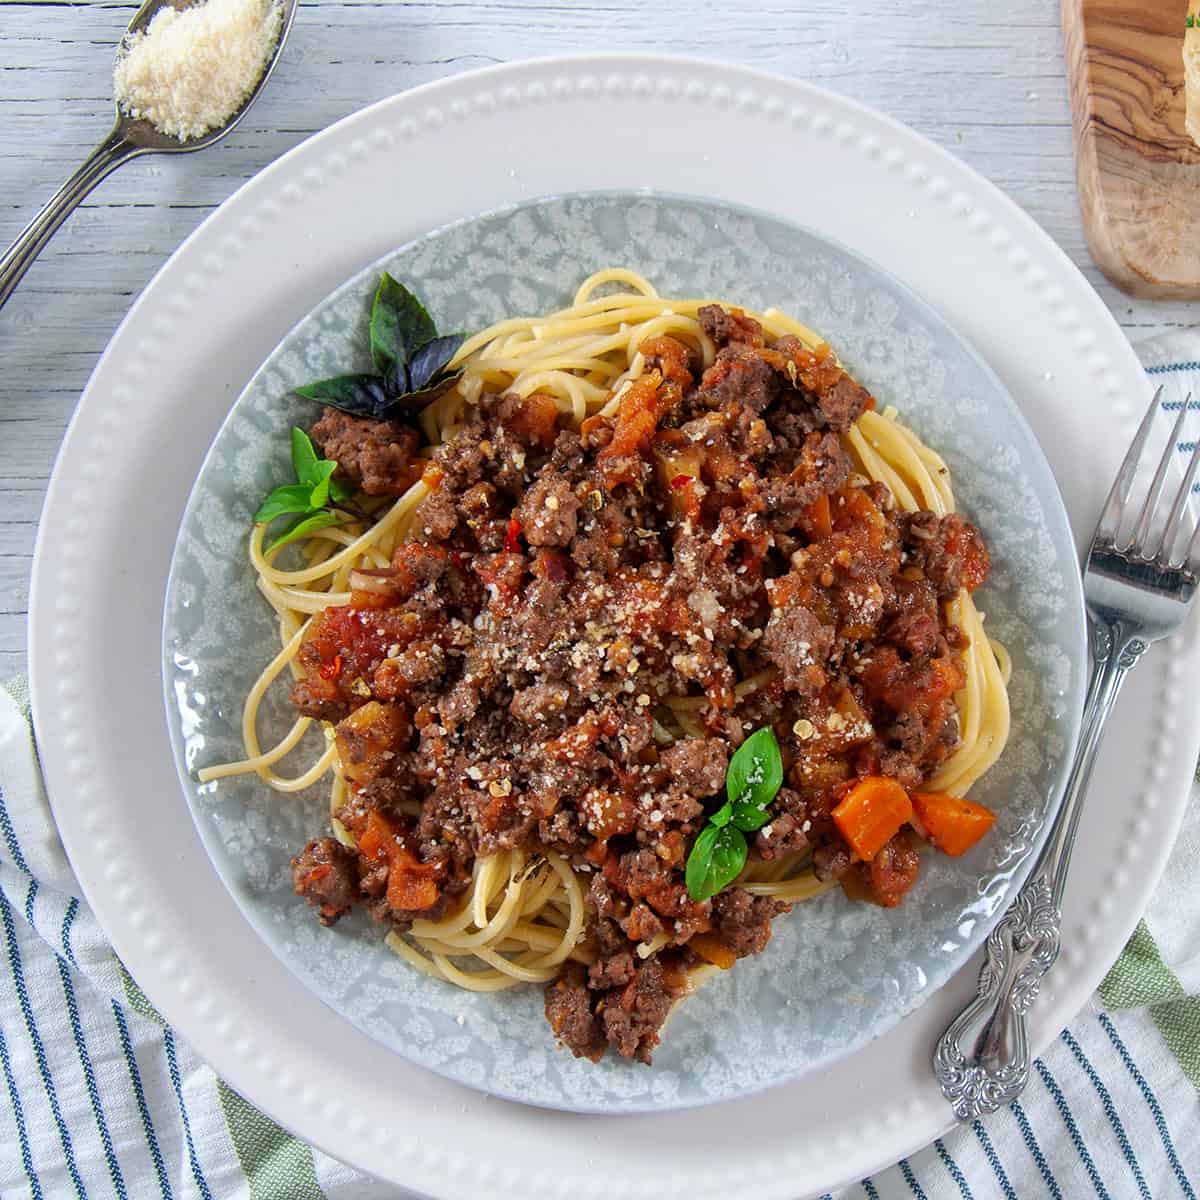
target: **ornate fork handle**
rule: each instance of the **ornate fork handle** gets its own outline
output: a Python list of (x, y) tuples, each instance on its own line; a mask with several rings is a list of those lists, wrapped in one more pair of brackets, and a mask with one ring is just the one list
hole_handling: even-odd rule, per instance
[(1103, 729), (1125, 677), (1148, 645), (1128, 623), (1104, 620), (1093, 614), (1091, 622), (1094, 668), (1085, 703), (1081, 737), (1061, 805), (1045, 847), (1017, 899), (990, 935), (975, 997), (940, 1037), (934, 1056), (934, 1071), (940, 1087), (960, 1120), (966, 1121), (991, 1112), (1017, 1098), (1026, 1084), (1031, 1066), (1025, 1016), (1038, 994), (1042, 979), (1058, 955), (1060, 944), (1061, 902), (1084, 795), (1090, 779)]

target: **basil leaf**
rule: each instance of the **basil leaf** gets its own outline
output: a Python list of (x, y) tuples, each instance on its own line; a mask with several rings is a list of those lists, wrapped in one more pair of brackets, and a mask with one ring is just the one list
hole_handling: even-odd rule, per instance
[(689, 895), (696, 901), (706, 900), (720, 891), (735, 879), (744, 867), (747, 855), (747, 845), (743, 833), (733, 825), (717, 826), (709, 824), (700, 834), (694, 843), (686, 864), (685, 879)]
[(267, 497), (254, 516), (254, 523), (264, 524), (284, 515), (310, 512), (313, 507), (310, 501), (311, 489), (302, 484), (278, 486)]
[(350, 499), (354, 494), (354, 490), (353, 486), (331, 477), (330, 483), (329, 494), (330, 498), (334, 503)]
[(738, 828), (746, 832), (756, 831), (768, 823), (772, 815), (766, 806), (762, 806), (749, 802), (742, 802), (732, 806), (732, 823)]
[(392, 419), (397, 419), (404, 413), (413, 413), (420, 412), (444, 393), (458, 381), (463, 373), (461, 369), (448, 376), (444, 376), (432, 385), (421, 389), (393, 396), (388, 403), (387, 412)]
[(440, 374), (453, 357), (465, 339), (466, 334), (456, 333), (436, 337), (421, 346), (412, 356), (408, 364), (408, 391), (420, 391)]
[(331, 487), (331, 478), (338, 465), (335, 461), (323, 460), (316, 467), (310, 498), (310, 508), (317, 509), (325, 507), (329, 499)]
[(717, 811), (710, 815), (709, 822), (718, 828), (727, 825), (730, 821), (734, 811), (734, 807), (731, 801), (727, 800)]
[(306, 516), (302, 515), (296, 520), (288, 523), (279, 536), (266, 547), (267, 552), (283, 546), (315, 530), (337, 523), (340, 518), (337, 514), (328, 510), (323, 510)]
[(298, 483), (314, 486), (319, 480), (318, 470), (321, 460), (310, 437), (302, 428), (293, 427), (291, 431), (291, 451), (292, 463)]
[(396, 364), (405, 365), (418, 348), (437, 337), (436, 325), (420, 301), (402, 284), (385, 272), (381, 279), (374, 298), (370, 321), (370, 340), (372, 359), (380, 375), (387, 375)]
[(294, 389), (299, 396), (332, 406), (351, 415), (376, 419), (385, 419), (389, 400), (381, 380), (376, 376), (364, 374), (352, 374), (322, 380)]
[(411, 390), (409, 382), (409, 370), (405, 363), (397, 361), (381, 378), (382, 385), (387, 395), (392, 399), (406, 394)]
[(765, 725), (745, 740), (732, 757), (727, 771), (726, 790), (728, 798), (736, 804), (743, 803), (765, 808), (774, 798), (782, 784), (783, 774), (781, 753), (773, 729)]

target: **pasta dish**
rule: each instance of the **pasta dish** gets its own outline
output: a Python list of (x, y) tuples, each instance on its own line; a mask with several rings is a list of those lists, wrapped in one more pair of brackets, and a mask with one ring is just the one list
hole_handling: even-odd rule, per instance
[[(385, 275), (370, 328), (379, 376), (348, 376), (299, 391), (329, 402), (292, 439), (298, 482), (273, 492), (249, 540), (259, 590), (278, 615), (281, 647), (252, 687), (244, 709), (245, 760), (204, 768), (202, 780), (252, 773), (283, 794), (329, 784), (329, 826), (292, 859), (295, 886), (328, 925), (359, 907), (385, 926), (387, 945), (415, 968), (457, 986), (486, 992), (539, 983), (552, 1032), (575, 1054), (596, 1060), (607, 1051), (648, 1063), (672, 1006), (709, 975), (765, 948), (778, 915), (838, 885), (849, 899), (894, 907), (916, 881), (924, 852), (965, 853), (989, 830), (994, 814), (965, 796), (1002, 752), (1008, 734), (1007, 653), (989, 638), (972, 597), (990, 566), (981, 533), (958, 513), (946, 463), (846, 372), (820, 335), (775, 309), (755, 313), (723, 300), (666, 298), (636, 272), (615, 267), (589, 277), (562, 311), (506, 319), (467, 338), (440, 338), (420, 303)], [(278, 743), (263, 748), (256, 721), (261, 698), (277, 683), (290, 684), (296, 722)], [(285, 536), (271, 539), (277, 514), (294, 513)]]

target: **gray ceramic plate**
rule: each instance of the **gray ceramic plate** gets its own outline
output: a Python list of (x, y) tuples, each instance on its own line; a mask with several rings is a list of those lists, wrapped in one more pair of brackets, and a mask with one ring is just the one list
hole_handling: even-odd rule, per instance
[[(285, 338), (234, 405), (201, 470), (185, 512), (167, 590), (164, 625), (164, 682), (172, 740), (184, 792), (211, 860), (247, 918), (274, 952), (335, 1011), (396, 1052), (450, 1078), (512, 1099), (563, 1109), (612, 1113), (668, 1109), (729, 1099), (810, 1072), (881, 1034), (935, 991), (978, 947), (1026, 875), (1059, 795), (1078, 722), (1084, 673), (1084, 621), (1075, 550), (1054, 479), (1032, 435), (996, 376), (945, 322), (900, 283), (842, 246), (763, 214), (698, 199), (632, 193), (578, 195), (537, 201), (445, 227), (389, 255), (339, 288)], [(199, 766), (243, 756), (239, 731), (242, 697), (278, 645), (273, 615), (256, 591), (244, 550), (256, 503), (288, 473), (288, 426), (314, 420), (314, 407), (289, 391), (310, 379), (368, 367), (365, 318), (379, 273), (384, 267), (418, 291), (442, 329), (477, 328), (514, 313), (547, 311), (568, 301), (578, 282), (600, 266), (635, 265), (666, 294), (712, 294), (759, 309), (775, 305), (823, 332), (855, 375), (945, 455), (961, 506), (983, 528), (993, 555), (993, 573), (979, 599), (991, 629), (1013, 653), (1013, 737), (1001, 761), (972, 794), (999, 813), (993, 833), (963, 859), (928, 856), (916, 891), (896, 911), (849, 904), (835, 891), (778, 920), (769, 949), (714, 980), (675, 1012), (651, 1069), (607, 1058), (599, 1065), (578, 1061), (552, 1043), (538, 986), (479, 996), (421, 976), (384, 948), (381, 928), (359, 916), (324, 930), (292, 891), (288, 859), (309, 837), (326, 830), (325, 789), (285, 798), (245, 778), (201, 787), (192, 773)], [(264, 708), (264, 734), (288, 727), (287, 696), (275, 694)]]

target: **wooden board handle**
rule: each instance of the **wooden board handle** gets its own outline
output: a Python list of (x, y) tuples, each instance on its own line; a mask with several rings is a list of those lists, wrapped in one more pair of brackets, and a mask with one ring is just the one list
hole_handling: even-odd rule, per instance
[(1200, 298), (1200, 151), (1185, 131), (1186, 108), (1182, 51), (1188, 0), (1062, 0), (1062, 16), (1072, 108), (1081, 212), (1090, 252), (1100, 269), (1123, 290), (1142, 297)]

